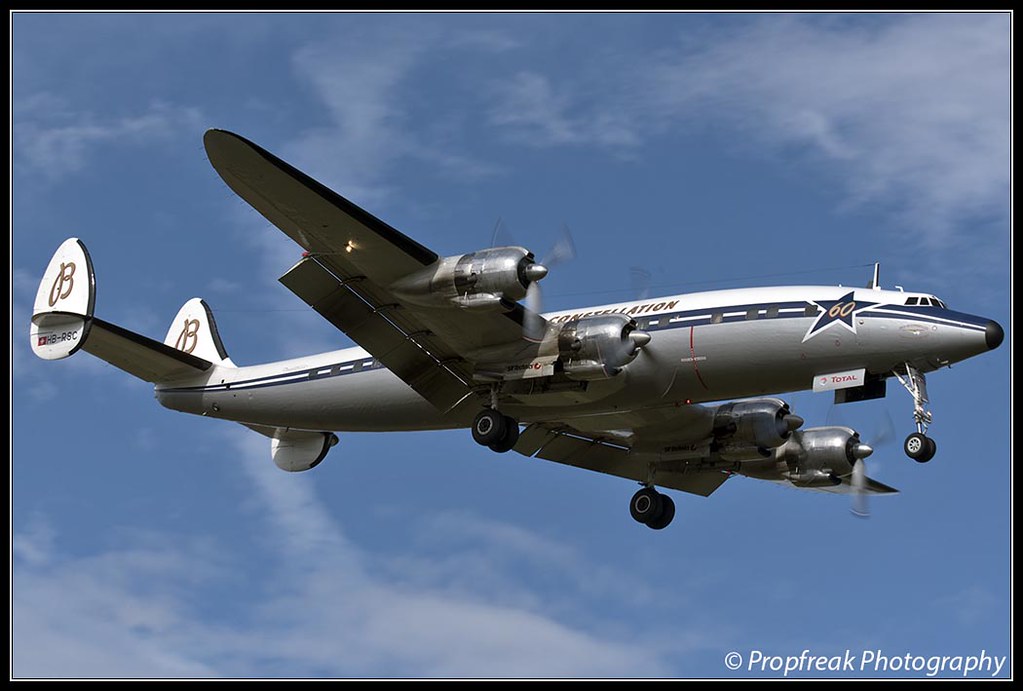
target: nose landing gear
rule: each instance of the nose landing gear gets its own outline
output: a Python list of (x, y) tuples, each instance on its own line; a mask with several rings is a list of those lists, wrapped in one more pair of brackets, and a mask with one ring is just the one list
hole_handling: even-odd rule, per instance
[(932, 459), (936, 452), (936, 443), (930, 437), (926, 436), (926, 432), (932, 421), (932, 414), (925, 407), (929, 400), (927, 396), (925, 375), (908, 363), (905, 363), (905, 377), (896, 372), (892, 372), (898, 380), (914, 399), (914, 419), (917, 428), (917, 432), (910, 434), (904, 442), (904, 450), (907, 456), (920, 463), (924, 463)]

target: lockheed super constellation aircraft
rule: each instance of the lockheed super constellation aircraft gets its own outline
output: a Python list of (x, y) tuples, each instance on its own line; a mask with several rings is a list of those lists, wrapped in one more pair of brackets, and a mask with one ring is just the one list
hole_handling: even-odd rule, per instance
[(448, 258), (440, 256), (253, 143), (233, 133), (213, 129), (203, 137), (209, 160), (228, 186), (306, 251), (279, 281), (361, 347), (241, 368), (229, 359), (207, 303), (195, 297), (184, 304), (161, 343), (94, 316), (95, 282), (92, 260), (80, 239), (66, 239), (51, 259), (37, 293), (31, 323), (31, 346), (41, 359), (62, 359), (82, 349), (154, 385), (157, 400), (170, 409), (239, 422), (269, 438), (272, 461), (287, 472), (313, 469), (337, 442), (336, 431), (397, 431), (469, 427), (478, 444), (631, 479), (643, 485), (629, 503), (633, 519), (654, 529), (665, 528), (674, 518), (675, 504), (657, 486), (708, 496), (734, 473), (813, 490), (851, 493), (858, 504), (868, 494), (896, 491), (865, 476), (864, 461), (873, 451), (854, 430), (840, 425), (802, 429), (804, 420), (773, 394), (803, 390), (832, 391), (837, 403), (883, 397), (889, 378), (901, 383), (913, 397), (915, 430), (904, 441), (905, 454), (922, 463), (934, 457), (924, 374), (998, 347), (1005, 336), (996, 321), (951, 310), (934, 295), (880, 289), (877, 268), (867, 288), (792, 286), (712, 291), (539, 314), (535, 290), (548, 271), (525, 247), (497, 247)]

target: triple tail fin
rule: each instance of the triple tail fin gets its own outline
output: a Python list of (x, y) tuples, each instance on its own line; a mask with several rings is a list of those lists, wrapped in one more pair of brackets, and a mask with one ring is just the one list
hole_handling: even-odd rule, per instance
[(68, 238), (58, 249), (51, 259), (38, 289), (31, 320), (30, 336), (33, 352), (42, 359), (51, 360), (63, 359), (82, 349), (139, 378), (157, 384), (200, 375), (215, 366), (234, 367), (221, 342), (212, 313), (203, 300), (195, 298), (185, 303), (172, 324), (163, 343), (94, 317), (96, 282), (91, 258), (84, 244), (78, 238)]
[(217, 365), (236, 367), (229, 357), (219, 334), (213, 314), (207, 303), (201, 298), (196, 297), (187, 301), (181, 308), (171, 323), (163, 344), (183, 353), (192, 355)]

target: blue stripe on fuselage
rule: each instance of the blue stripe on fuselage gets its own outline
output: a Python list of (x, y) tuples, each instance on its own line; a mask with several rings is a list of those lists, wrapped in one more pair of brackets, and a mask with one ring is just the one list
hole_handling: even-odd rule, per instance
[[(718, 324), (799, 318), (816, 318), (820, 308), (808, 301), (751, 303), (646, 315), (635, 318), (639, 328), (647, 332)], [(256, 389), (298, 383), (341, 376), (385, 368), (379, 361), (371, 357), (363, 358), (241, 381), (204, 386), (158, 389), (162, 393), (206, 393)], [(857, 318), (911, 320), (984, 332), (989, 319), (937, 307), (882, 304), (857, 313)], [(752, 310), (756, 310), (756, 317), (751, 317)]]

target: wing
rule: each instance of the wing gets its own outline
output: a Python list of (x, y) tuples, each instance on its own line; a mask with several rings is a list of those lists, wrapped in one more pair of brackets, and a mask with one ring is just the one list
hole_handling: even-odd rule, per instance
[(687, 460), (663, 460), (651, 449), (660, 444), (670, 425), (673, 430), (673, 439), (701, 440), (707, 436), (713, 419), (713, 409), (692, 405), (644, 412), (644, 420), (633, 419), (629, 414), (574, 420), (571, 425), (562, 423), (537, 423), (526, 426), (513, 450), (526, 456), (547, 460), (642, 482), (650, 481), (649, 469), (652, 459), (657, 469), (652, 481), (659, 486), (709, 497), (732, 474), (715, 466), (699, 453)]
[(433, 308), (410, 304), (396, 294), (391, 285), (440, 261), (438, 255), (253, 143), (231, 132), (210, 129), (203, 138), (210, 162), (231, 189), (306, 250), (306, 256), (280, 279), (282, 283), (437, 407), (447, 411), (471, 393), (475, 361), (471, 354), (503, 348), (510, 359), (536, 345), (523, 338), (524, 308), (516, 302), (505, 306), (507, 311), (462, 310), (455, 305)]

